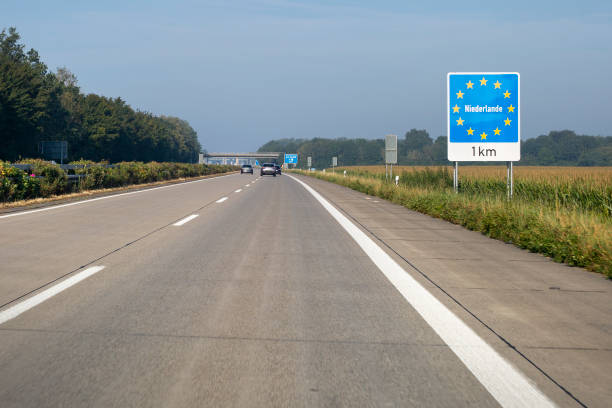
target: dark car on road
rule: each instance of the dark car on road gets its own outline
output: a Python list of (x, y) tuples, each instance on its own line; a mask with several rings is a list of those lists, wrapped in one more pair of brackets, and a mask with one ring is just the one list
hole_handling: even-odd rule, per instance
[(271, 175), (275, 177), (276, 177), (276, 171), (275, 164), (271, 163), (264, 163), (261, 168), (260, 175), (262, 176), (267, 175)]
[(246, 164), (242, 166), (240, 172), (241, 170), (241, 174), (248, 173), (253, 174), (253, 167), (250, 165)]
[(275, 168), (276, 174), (281, 175), (281, 168), (278, 164), (274, 164)]

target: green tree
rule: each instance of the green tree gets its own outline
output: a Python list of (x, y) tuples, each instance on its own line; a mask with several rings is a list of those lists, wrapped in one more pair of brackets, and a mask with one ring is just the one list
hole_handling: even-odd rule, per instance
[(570, 130), (563, 130), (561, 131), (552, 131), (547, 135), (543, 135), (524, 141), (521, 145), (521, 164), (540, 165), (605, 165), (607, 161), (605, 157), (609, 147), (612, 146), (612, 137), (590, 136), (581, 136)]
[(418, 130), (413, 128), (405, 134), (403, 141), (398, 141), (398, 152), (399, 156), (398, 159), (400, 163), (411, 164), (419, 164), (424, 163), (430, 160), (430, 156), (426, 153), (426, 149), (432, 145), (433, 143), (426, 130)]
[(19, 43), (20, 37), (14, 27), (0, 32), (0, 134), (2, 138), (0, 145), (0, 159), (13, 160), (23, 157), (37, 157), (37, 144), (44, 140), (67, 140), (69, 145), (69, 157), (94, 160), (125, 161), (195, 161), (201, 149), (196, 133), (186, 121), (172, 117), (158, 117), (148, 113), (134, 111), (122, 98), (109, 98), (93, 94), (85, 95), (80, 93), (76, 76), (63, 66), (54, 73), (49, 72), (35, 50), (24, 52), (24, 45)]
[(59, 101), (60, 88), (55, 76), (47, 71), (46, 65), (42, 63), (37, 52), (32, 49), (25, 52), (24, 45), (19, 43), (20, 37), (15, 28), (11, 26), (8, 30), (3, 30), (0, 34), (0, 134), (4, 137), (0, 146), (0, 158), (15, 160), (21, 156), (30, 157), (37, 155), (37, 143), (44, 138), (58, 138), (62, 132), (65, 113)]
[(429, 135), (427, 131), (423, 129), (419, 130), (413, 128), (405, 134), (404, 141), (404, 147), (407, 152), (415, 150), (421, 150), (425, 147), (431, 145), (433, 142)]

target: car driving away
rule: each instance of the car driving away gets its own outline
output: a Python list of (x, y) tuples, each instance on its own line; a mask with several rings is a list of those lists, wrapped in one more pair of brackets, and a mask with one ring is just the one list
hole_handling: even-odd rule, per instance
[(267, 175), (271, 175), (275, 177), (276, 177), (276, 171), (275, 164), (271, 163), (264, 163), (261, 168), (260, 175), (262, 176)]
[(243, 174), (248, 173), (253, 174), (253, 167), (251, 166), (252, 165), (246, 164), (241, 167), (241, 174)]
[(274, 164), (275, 168), (276, 174), (281, 175), (281, 166), (277, 165), (279, 164)]

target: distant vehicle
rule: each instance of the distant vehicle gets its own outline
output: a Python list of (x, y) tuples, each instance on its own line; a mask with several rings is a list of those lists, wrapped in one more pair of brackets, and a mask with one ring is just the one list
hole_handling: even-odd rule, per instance
[(274, 164), (275, 169), (276, 173), (276, 174), (281, 175), (281, 168), (278, 164)]
[(271, 175), (275, 177), (276, 177), (276, 169), (275, 164), (271, 163), (264, 163), (261, 168), (260, 175), (262, 176), (267, 175)]
[(247, 164), (246, 164), (241, 167), (241, 174), (248, 173), (253, 174), (253, 167), (251, 165)]

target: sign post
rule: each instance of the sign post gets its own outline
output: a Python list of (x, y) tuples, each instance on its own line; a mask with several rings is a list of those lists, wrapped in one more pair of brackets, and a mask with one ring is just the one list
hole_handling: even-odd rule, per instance
[(39, 151), (45, 158), (53, 160), (60, 160), (60, 164), (63, 164), (63, 160), (67, 158), (67, 154), (68, 146), (67, 141), (42, 141), (39, 145)]
[(313, 157), (309, 156), (307, 158), (307, 167), (309, 171), (312, 167), (312, 158)]
[(456, 161), (454, 162), (453, 175), (453, 184), (454, 192), (457, 193), (458, 193), (458, 161)]
[(334, 173), (335, 171), (335, 167), (337, 167), (337, 156), (333, 156), (332, 159), (332, 169)]
[(511, 161), (507, 162), (507, 197), (509, 200), (512, 199), (513, 193), (513, 163), (514, 162)]
[(512, 162), (520, 160), (520, 74), (515, 72), (478, 72), (456, 73), (450, 72), (447, 76), (447, 112), (448, 160), (454, 163), (454, 190), (458, 192), (458, 165), (460, 161), (475, 161), (479, 162), (508, 161), (507, 181), (508, 197), (512, 198), (513, 179)]
[[(392, 180), (393, 172), (393, 164), (397, 164), (397, 135), (390, 134), (385, 136), (385, 166), (386, 170), (385, 177), (386, 179), (390, 177)], [(388, 165), (390, 165), (390, 175), (388, 175), (387, 168)]]

